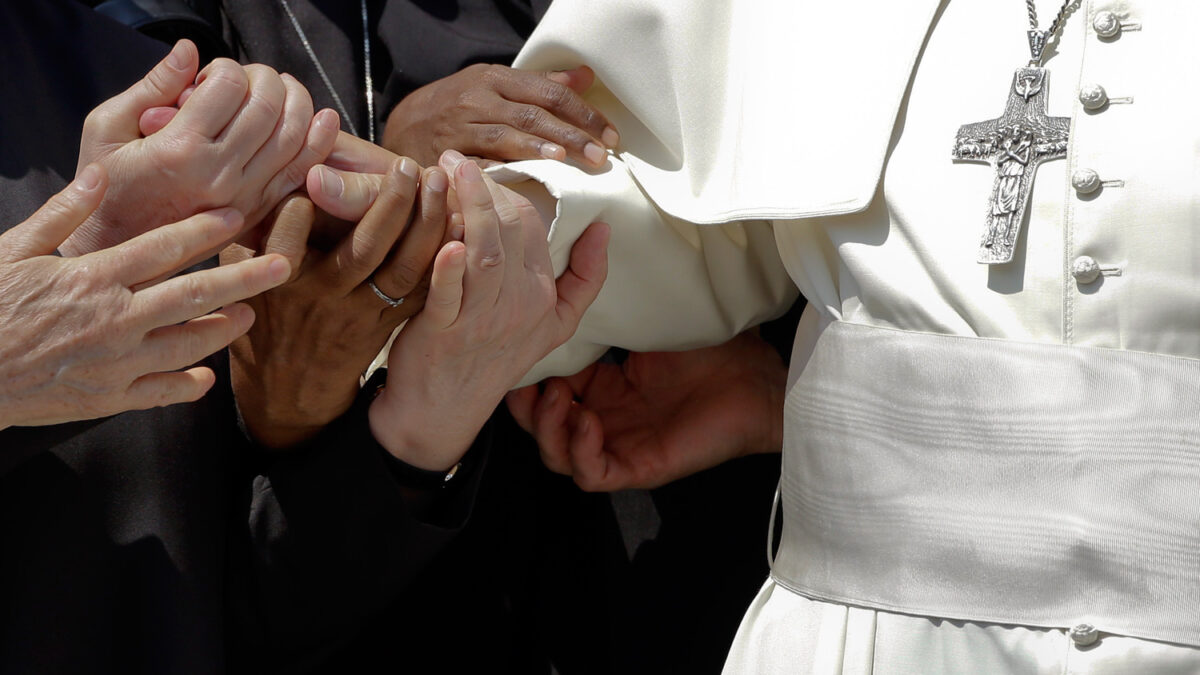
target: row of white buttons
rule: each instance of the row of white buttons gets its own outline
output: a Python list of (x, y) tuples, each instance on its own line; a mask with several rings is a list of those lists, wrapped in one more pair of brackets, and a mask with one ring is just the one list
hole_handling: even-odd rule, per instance
[[(1087, 284), (1097, 280), (1105, 270), (1116, 272), (1116, 268), (1102, 268), (1096, 260), (1090, 256), (1084, 255), (1075, 259), (1072, 265), (1072, 275), (1079, 284)], [(1108, 39), (1117, 36), (1125, 26), (1113, 12), (1105, 10), (1096, 13), (1092, 22), (1092, 27), (1100, 38)], [(1071, 178), (1073, 188), (1081, 195), (1092, 194), (1105, 184), (1095, 170), (1085, 168), (1074, 171)], [(1101, 85), (1093, 84), (1081, 87), (1078, 98), (1085, 109), (1091, 111), (1099, 110), (1111, 102), (1106, 91)], [(1071, 638), (1082, 646), (1093, 643), (1096, 638), (1096, 630), (1088, 624), (1082, 624), (1071, 630)]]

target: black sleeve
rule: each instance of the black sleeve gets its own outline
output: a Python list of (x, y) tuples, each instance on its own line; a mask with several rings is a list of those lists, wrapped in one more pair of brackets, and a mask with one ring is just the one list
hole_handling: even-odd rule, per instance
[(440, 485), (407, 480), (413, 472), (397, 469), (397, 461), (372, 438), (366, 414), (375, 387), (364, 387), (353, 408), (302, 449), (269, 462), (251, 481), (242, 547), (249, 566), (233, 575), (242, 597), (233, 599), (240, 634), (237, 661), (247, 666), (302, 672), (321, 664), (324, 656), (361, 631), (364, 623), (387, 607), (466, 523), (472, 509), (492, 435), (491, 424), (485, 426), (452, 480)]

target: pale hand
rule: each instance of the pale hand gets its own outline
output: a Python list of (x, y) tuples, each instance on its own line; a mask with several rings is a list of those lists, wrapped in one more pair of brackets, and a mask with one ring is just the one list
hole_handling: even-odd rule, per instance
[(421, 469), (445, 470), (459, 460), (502, 398), (534, 364), (573, 334), (583, 313), (597, 295), (606, 275), (607, 225), (592, 225), (574, 245), (569, 268), (556, 281), (549, 256), (544, 225), (530, 203), (494, 184), (474, 164), (458, 156), (444, 161), (460, 206), (464, 240), (448, 242), (437, 255), (425, 308), (406, 325), (390, 349), (386, 387), (370, 406), (369, 421), (376, 439), (396, 457)]
[(550, 470), (571, 476), (584, 490), (599, 491), (656, 487), (743, 455), (781, 450), (786, 369), (776, 351), (751, 331), (715, 347), (682, 352), (630, 353), (624, 364), (596, 363), (575, 376), (546, 380), (542, 393), (536, 384), (508, 394), (508, 407), (519, 424), (536, 437), (543, 461)]
[(290, 271), (286, 260), (279, 255), (256, 259), (232, 267), (195, 272), (155, 283), (181, 269), (201, 252), (222, 246), (239, 232), (243, 218), (230, 208), (201, 214), (156, 229), (113, 248), (74, 258), (52, 255), (61, 242), (91, 214), (103, 198), (109, 181), (100, 165), (85, 166), (77, 179), (27, 220), (0, 237), (0, 426), (53, 424), (196, 400), (216, 381), (210, 368), (199, 367), (176, 372), (219, 350), (248, 329), (255, 318), (248, 306), (233, 303), (283, 283)]
[[(326, 157), (336, 137), (337, 119), (331, 110), (314, 118), (311, 99), (302, 84), (261, 64), (243, 67), (227, 59), (217, 59), (197, 75), (198, 53), (190, 42), (183, 40), (137, 84), (91, 111), (84, 124), (78, 168), (97, 162), (107, 170), (113, 184), (102, 205), (62, 246), (63, 253), (77, 255), (113, 246), (167, 222), (174, 222), (205, 210), (229, 206), (244, 214), (247, 229), (257, 223), (285, 196), (303, 184), (308, 170)], [(162, 128), (144, 138), (139, 126), (145, 114), (175, 105), (194, 82), (199, 82), (176, 113), (162, 118)]]

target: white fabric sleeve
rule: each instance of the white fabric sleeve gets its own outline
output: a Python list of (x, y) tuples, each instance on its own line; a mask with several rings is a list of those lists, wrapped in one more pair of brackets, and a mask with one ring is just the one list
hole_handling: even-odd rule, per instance
[(530, 198), (550, 224), (549, 245), (556, 275), (561, 275), (568, 265), (571, 247), (591, 222), (607, 222), (611, 228), (608, 278), (599, 296), (585, 315), (574, 337), (537, 364), (524, 378), (522, 386), (551, 376), (574, 374), (594, 361), (611, 345), (635, 351), (683, 350), (721, 343), (749, 327), (784, 313), (798, 295), (780, 260), (770, 222), (749, 221), (719, 225), (697, 225), (674, 218), (658, 210), (640, 188), (620, 158), (612, 157), (606, 169), (589, 173), (568, 164), (546, 160), (517, 162), (490, 170), (492, 177)]

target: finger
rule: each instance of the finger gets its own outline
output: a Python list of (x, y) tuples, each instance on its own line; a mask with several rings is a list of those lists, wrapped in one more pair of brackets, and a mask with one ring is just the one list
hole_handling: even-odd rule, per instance
[(610, 491), (632, 486), (632, 477), (627, 469), (614, 457), (605, 451), (602, 429), (599, 418), (594, 412), (576, 405), (568, 423), (570, 430), (568, 445), (571, 471), (577, 485), (582, 489), (589, 492)]
[[(248, 93), (244, 103), (216, 140), (224, 147), (231, 162), (245, 167), (247, 179), (252, 181), (251, 169), (264, 173), (264, 167), (251, 165), (252, 159), (265, 149), (277, 131), (282, 129), (280, 122), (289, 93), (284, 81), (274, 69), (262, 64), (251, 64), (244, 67), (249, 84)], [(284, 160), (278, 160), (279, 147), (266, 159), (277, 161), (271, 168), (270, 174), (284, 165)], [(294, 124), (288, 127), (292, 136), (285, 140), (292, 142), (303, 137)], [(306, 128), (311, 119), (311, 99), (308, 99), (308, 116), (303, 119), (302, 124)], [(293, 105), (303, 107), (303, 103), (294, 101)]]
[(164, 128), (178, 112), (195, 90), (196, 86), (192, 84), (187, 86), (179, 96), (177, 102), (171, 105), (153, 107), (144, 111), (139, 119), (139, 129), (143, 136), (148, 136)]
[(338, 136), (339, 117), (332, 109), (324, 109), (312, 118), (302, 147), (292, 160), (271, 179), (264, 191), (263, 204), (270, 205), (281, 197), (306, 184), (307, 177), (313, 167), (325, 160)]
[(501, 222), (490, 192), (478, 167), (469, 161), (461, 161), (455, 169), (457, 192), (461, 203), (464, 222), (464, 242), (467, 247), (468, 276), (464, 283), (465, 303), (467, 307), (490, 307), (496, 302), (504, 276), (505, 264), (505, 250), (501, 232)]
[(180, 95), (178, 100), (174, 107), (177, 109), (182, 107), (188, 99), (196, 90), (196, 84), (189, 84)]
[(419, 207), (415, 218), (387, 260), (373, 275), (374, 282), (388, 295), (395, 298), (406, 297), (406, 305), (410, 297), (426, 276), (441, 245), (446, 242), (446, 191), (449, 183), (440, 168), (430, 167), (423, 172), (418, 202)]
[[(525, 224), (522, 218), (522, 213), (515, 204), (523, 202), (529, 203), (511, 190), (498, 186), (487, 174), (482, 174), (484, 182), (488, 189), (501, 224), (501, 237), (505, 252), (507, 276), (524, 275), (525, 260), (528, 236)], [(545, 228), (540, 228), (534, 243), (540, 242), (545, 247)]]
[(523, 260), (525, 267), (533, 271), (545, 274), (553, 278), (553, 265), (550, 257), (547, 239), (547, 230), (540, 214), (528, 199), (516, 192), (503, 187), (502, 191), (514, 212), (523, 232), (524, 255)]
[(215, 376), (211, 368), (200, 367), (181, 372), (148, 374), (138, 378), (128, 387), (122, 401), (123, 410), (141, 410), (195, 401), (202, 397), (215, 384)]
[(179, 323), (208, 313), (218, 308), (262, 293), (286, 281), (290, 274), (290, 267), (282, 256), (270, 255), (250, 259), (233, 265), (204, 270), (176, 277), (154, 286), (136, 292), (133, 297), (133, 315), (139, 318), (142, 324), (151, 328)]
[[(345, 238), (323, 266), (330, 282), (347, 290), (353, 289), (366, 281), (381, 264), (406, 228), (416, 196), (419, 167), (410, 158), (402, 158), (393, 165), (380, 184), (378, 197), (349, 237)], [(392, 293), (381, 287), (390, 297), (403, 297)]]
[[(244, 179), (252, 184), (266, 185), (280, 172), (284, 170), (301, 151), (314, 120), (314, 111), (311, 97), (306, 89), (291, 75), (283, 74), (278, 77), (284, 89), (282, 109), (271, 134), (246, 165)], [(301, 172), (298, 166), (288, 177), (292, 184), (285, 180), (272, 187), (273, 190), (282, 190), (281, 196), (290, 192), (301, 186), (310, 166), (305, 166)], [(264, 203), (275, 204), (270, 195), (264, 194)]]
[(147, 334), (134, 361), (134, 366), (140, 372), (161, 372), (172, 371), (189, 366), (224, 348), (249, 330), (255, 320), (255, 314), (249, 306), (238, 303), (182, 324), (161, 327)]
[(84, 168), (70, 185), (52, 197), (28, 219), (0, 237), (4, 245), (0, 250), (0, 259), (9, 262), (42, 255), (50, 255), (83, 223), (100, 204), (108, 186), (108, 174), (100, 164), (90, 164)]
[(180, 222), (164, 226), (138, 236), (115, 247), (88, 254), (101, 268), (110, 267), (115, 271), (119, 282), (130, 287), (171, 274), (185, 267), (202, 254), (222, 248), (238, 234), (243, 220), (241, 214), (235, 210), (226, 208), (202, 213)]
[(610, 231), (608, 225), (603, 223), (592, 223), (572, 248), (568, 269), (556, 281), (558, 296), (556, 313), (564, 333), (559, 336), (562, 342), (573, 334), (586, 310), (598, 295), (607, 275), (607, 247)]
[(484, 156), (507, 160), (538, 159), (564, 160), (568, 157), (592, 166), (601, 166), (607, 159), (606, 147), (597, 138), (569, 123), (565, 122), (539, 106), (520, 103), (512, 103), (500, 109), (497, 123), (474, 125), (479, 141), (477, 151)]
[(545, 465), (551, 470), (569, 476), (573, 470), (571, 465), (568, 444), (570, 431), (568, 427), (568, 419), (572, 406), (572, 398), (566, 384), (555, 378), (546, 381), (544, 392), (533, 409), (533, 433), (538, 442), (539, 452)]
[(363, 218), (377, 198), (384, 178), (384, 174), (369, 174), (343, 171), (321, 164), (309, 170), (306, 182), (306, 190), (317, 207), (342, 220), (357, 221)]
[(506, 394), (505, 401), (513, 418), (522, 429), (532, 435), (534, 427), (534, 408), (540, 399), (539, 385), (535, 384), (512, 390)]
[(245, 101), (249, 90), (249, 79), (243, 67), (230, 59), (220, 58), (208, 64), (199, 74), (195, 91), (180, 108), (179, 112), (165, 128), (173, 134), (192, 134), (211, 139), (216, 139), (230, 123)]
[(162, 106), (148, 109), (141, 114), (138, 123), (139, 131), (142, 136), (149, 136), (165, 128), (178, 112), (178, 108), (171, 106)]
[[(450, 215), (447, 233), (447, 239), (455, 241), (463, 241), (465, 228), (465, 224), (463, 216), (461, 212), (455, 212)], [(450, 195), (454, 195), (454, 191), (451, 191)], [(448, 205), (450, 200), (448, 196)]]
[(582, 65), (575, 68), (564, 70), (543, 72), (542, 75), (553, 82), (566, 86), (578, 94), (583, 94), (593, 85), (595, 78), (594, 72), (589, 66)]
[(330, 166), (345, 171), (381, 174), (385, 173), (399, 156), (373, 143), (343, 132), (339, 134), (326, 162)]
[(84, 137), (93, 139), (102, 144), (127, 142), (139, 137), (139, 120), (144, 112), (152, 108), (174, 105), (183, 91), (194, 81), (199, 63), (199, 54), (194, 44), (188, 40), (179, 40), (166, 57), (156, 65), (140, 80), (124, 92), (102, 104), (89, 114), (85, 123)]
[[(614, 148), (619, 142), (619, 133), (602, 113), (583, 98), (582, 94), (594, 82), (594, 73), (584, 65), (575, 69), (550, 73), (540, 73), (513, 71), (515, 76), (504, 81), (499, 92), (507, 100), (530, 106), (535, 110), (520, 110), (518, 118), (506, 120), (516, 128), (562, 143), (575, 154), (587, 154), (586, 143), (596, 143), (596, 150)], [(544, 135), (539, 126), (550, 121), (535, 113), (541, 111), (566, 126), (550, 133), (559, 135)]]
[(292, 271), (289, 281), (294, 280), (301, 272), (301, 267), (308, 248), (308, 243), (315, 220), (315, 208), (312, 201), (302, 194), (294, 193), (284, 199), (279, 208), (267, 234), (262, 249), (263, 254), (278, 254), (287, 259)]
[(465, 246), (460, 242), (451, 242), (442, 247), (435, 259), (431, 281), (422, 316), (427, 318), (436, 329), (444, 329), (450, 327), (457, 319), (461, 310), (464, 292), (463, 285), (467, 258)]

